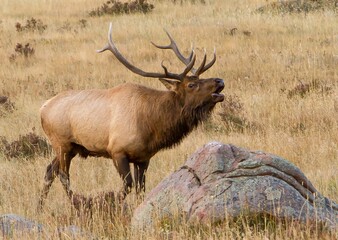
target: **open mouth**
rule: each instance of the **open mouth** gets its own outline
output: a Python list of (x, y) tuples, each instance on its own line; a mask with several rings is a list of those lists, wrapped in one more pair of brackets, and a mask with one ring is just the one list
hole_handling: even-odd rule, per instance
[(224, 89), (224, 84), (222, 84), (218, 86), (216, 90), (216, 91), (211, 94), (212, 97), (214, 102), (220, 102), (224, 100), (224, 94), (219, 93)]

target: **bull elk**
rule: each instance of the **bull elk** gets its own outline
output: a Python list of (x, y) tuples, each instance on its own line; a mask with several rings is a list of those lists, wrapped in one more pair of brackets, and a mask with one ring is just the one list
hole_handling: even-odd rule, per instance
[[(185, 66), (183, 72), (179, 74), (169, 72), (162, 62), (163, 73), (146, 72), (132, 65), (117, 49), (112, 39), (112, 24), (110, 24), (108, 35), (108, 43), (99, 53), (109, 50), (129, 70), (144, 77), (157, 78), (163, 83), (168, 90), (162, 91), (131, 83), (123, 84), (110, 89), (74, 90), (63, 92), (48, 100), (40, 109), (42, 126), (56, 154), (55, 158), (47, 167), (44, 179), (45, 180), (39, 202), (39, 208), (42, 209), (43, 203), (56, 176), (58, 176), (69, 198), (72, 199), (73, 193), (70, 187), (69, 171), (72, 159), (78, 154), (84, 158), (91, 156), (100, 156), (111, 158), (120, 176), (123, 180), (123, 188), (119, 195), (123, 200), (135, 184), (136, 194), (145, 190), (145, 174), (152, 156), (162, 149), (171, 148), (177, 144), (201, 122), (209, 116), (216, 103), (224, 101), (224, 95), (220, 93), (224, 87), (223, 79), (216, 78), (200, 79), (200, 75), (211, 67), (216, 62), (216, 53), (214, 52), (212, 60), (206, 65), (206, 53), (198, 69), (194, 67), (196, 57), (193, 49), (189, 57), (184, 57), (179, 50), (175, 42), (168, 32), (166, 32), (170, 40), (170, 45), (162, 46), (151, 43), (156, 47), (162, 49), (171, 49)], [(130, 163), (134, 164), (134, 184), (130, 169)], [(193, 74), (188, 76), (189, 71)]]

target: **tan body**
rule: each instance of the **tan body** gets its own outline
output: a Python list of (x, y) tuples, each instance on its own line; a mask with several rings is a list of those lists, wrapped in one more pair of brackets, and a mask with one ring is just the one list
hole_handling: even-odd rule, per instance
[(141, 162), (149, 159), (159, 150), (157, 145), (167, 145), (166, 137), (161, 137), (162, 142), (158, 140), (158, 136), (163, 136), (166, 130), (170, 129), (184, 107), (179, 105), (176, 93), (169, 91), (161, 91), (134, 84), (128, 83), (106, 90), (97, 90), (68, 91), (60, 94), (47, 101), (41, 108), (41, 116), (43, 129), (57, 152), (61, 147), (65, 150), (72, 148), (71, 143), (79, 144), (96, 156), (101, 154), (104, 156), (109, 156), (114, 159), (114, 155), (119, 154), (127, 155), (130, 162)]
[[(40, 199), (40, 210), (56, 175), (60, 178), (69, 198), (73, 199), (73, 193), (70, 189), (69, 172), (72, 158), (78, 154), (83, 157), (94, 156), (101, 156), (113, 159), (114, 164), (124, 182), (124, 187), (120, 195), (122, 199), (129, 193), (134, 183), (137, 193), (145, 189), (145, 174), (151, 157), (162, 149), (169, 148), (177, 144), (201, 122), (209, 116), (216, 103), (223, 101), (224, 95), (220, 93), (224, 87), (224, 80), (217, 78), (199, 79), (199, 75), (211, 67), (216, 60), (215, 55), (213, 60), (206, 66), (206, 55), (198, 69), (194, 69), (195, 57), (192, 51), (190, 58), (184, 58), (178, 50), (176, 44), (168, 33), (172, 43), (168, 46), (156, 46), (160, 48), (169, 48), (173, 50), (178, 58), (187, 66), (181, 74), (170, 73), (163, 64), (164, 73), (149, 73), (141, 70), (132, 65), (119, 53), (111, 39), (111, 27), (109, 33), (109, 44), (101, 51), (110, 50), (120, 62), (133, 72), (146, 77), (159, 78), (168, 90), (163, 91), (129, 83), (120, 85), (110, 89), (102, 90), (95, 89), (91, 90), (68, 91), (61, 93), (47, 101), (40, 109), (42, 126), (56, 154), (55, 158), (47, 168), (44, 187)], [(134, 182), (130, 171), (130, 162), (134, 165)], [(186, 76), (189, 71), (193, 72), (193, 76)]]

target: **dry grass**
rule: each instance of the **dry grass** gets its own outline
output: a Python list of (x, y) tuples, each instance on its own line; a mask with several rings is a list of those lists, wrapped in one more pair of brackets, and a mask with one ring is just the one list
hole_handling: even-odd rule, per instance
[[(192, 42), (197, 48), (198, 60), (202, 53), (201, 48), (205, 47), (209, 54), (216, 46), (218, 58), (215, 66), (204, 75), (222, 77), (226, 82), (225, 94), (238, 96), (245, 111), (245, 120), (255, 124), (255, 129), (245, 128), (240, 131), (225, 131), (222, 119), (217, 113), (222, 113), (221, 105), (216, 110), (211, 121), (194, 132), (178, 147), (158, 153), (152, 160), (147, 175), (147, 189), (152, 189), (167, 175), (179, 167), (189, 155), (202, 145), (212, 140), (235, 144), (244, 147), (271, 152), (284, 157), (299, 166), (320, 192), (338, 202), (338, 109), (333, 106), (338, 105), (338, 35), (337, 14), (329, 11), (296, 15), (254, 14), (253, 11), (266, 1), (207, 0), (205, 4), (184, 1), (182, 5), (167, 1), (153, 0), (155, 8), (151, 14), (108, 16), (97, 18), (88, 17), (88, 12), (103, 3), (98, 0), (67, 0), (54, 1), (32, 0), (6, 0), (1, 2), (0, 15), (0, 54), (2, 58), (0, 66), (0, 95), (7, 95), (15, 104), (16, 110), (0, 117), (0, 135), (11, 141), (35, 128), (38, 134), (43, 135), (38, 114), (39, 108), (44, 101), (59, 92), (70, 89), (109, 88), (123, 82), (137, 82), (151, 87), (164, 89), (158, 81), (142, 78), (134, 75), (123, 67), (108, 53), (98, 54), (94, 52), (106, 43), (108, 24), (112, 20), (114, 38), (121, 52), (134, 63), (146, 70), (160, 71), (160, 63), (163, 58), (172, 70), (179, 70), (182, 65), (172, 59), (172, 54), (154, 48), (148, 41), (164, 44), (168, 41), (162, 29), (167, 28), (175, 38), (181, 49), (190, 49)], [(159, 229), (153, 233), (133, 233), (126, 222), (128, 217), (117, 213), (115, 221), (109, 221), (97, 213), (90, 222), (75, 216), (59, 182), (55, 182), (46, 203), (46, 212), (38, 216), (35, 212), (35, 205), (43, 179), (45, 168), (52, 158), (38, 157), (32, 161), (8, 161), (0, 152), (0, 213), (16, 213), (39, 221), (52, 230), (61, 225), (76, 224), (104, 239), (229, 239), (236, 237), (246, 239), (334, 239), (338, 233), (327, 233), (289, 223), (285, 225), (255, 227), (246, 222), (239, 224), (226, 223), (222, 226), (206, 228), (192, 228), (182, 224), (174, 225), (171, 233), (167, 234)], [(92, 159), (85, 161), (75, 158), (71, 170), (72, 187), (78, 192), (90, 195), (109, 190), (118, 190), (122, 183), (109, 159)], [(24, 23), (33, 17), (41, 20), (47, 27), (43, 32), (33, 31), (16, 32), (16, 22)], [(17, 43), (29, 43), (35, 50), (34, 55), (27, 57), (17, 56), (14, 61), (9, 60)], [(310, 90), (303, 94), (288, 96), (288, 92), (294, 90), (301, 83), (310, 84), (314, 81), (331, 91)], [(134, 208), (137, 202), (132, 193), (127, 199)], [(238, 29), (230, 34), (232, 28)], [(34, 235), (25, 237), (34, 239)]]

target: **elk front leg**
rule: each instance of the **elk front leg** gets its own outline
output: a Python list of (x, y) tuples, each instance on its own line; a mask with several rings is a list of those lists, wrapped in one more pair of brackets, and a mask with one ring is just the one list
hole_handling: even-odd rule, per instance
[(134, 163), (134, 176), (135, 182), (136, 192), (138, 195), (141, 191), (145, 192), (145, 173), (149, 165), (149, 160), (147, 160), (147, 161), (139, 163)]
[(116, 156), (115, 154), (114, 159), (114, 164), (119, 174), (123, 181), (123, 188), (120, 192), (118, 196), (118, 197), (120, 200), (124, 200), (126, 196), (126, 195), (130, 193), (133, 185), (133, 180), (131, 175), (129, 162), (128, 158), (124, 155), (120, 154), (122, 155)]

